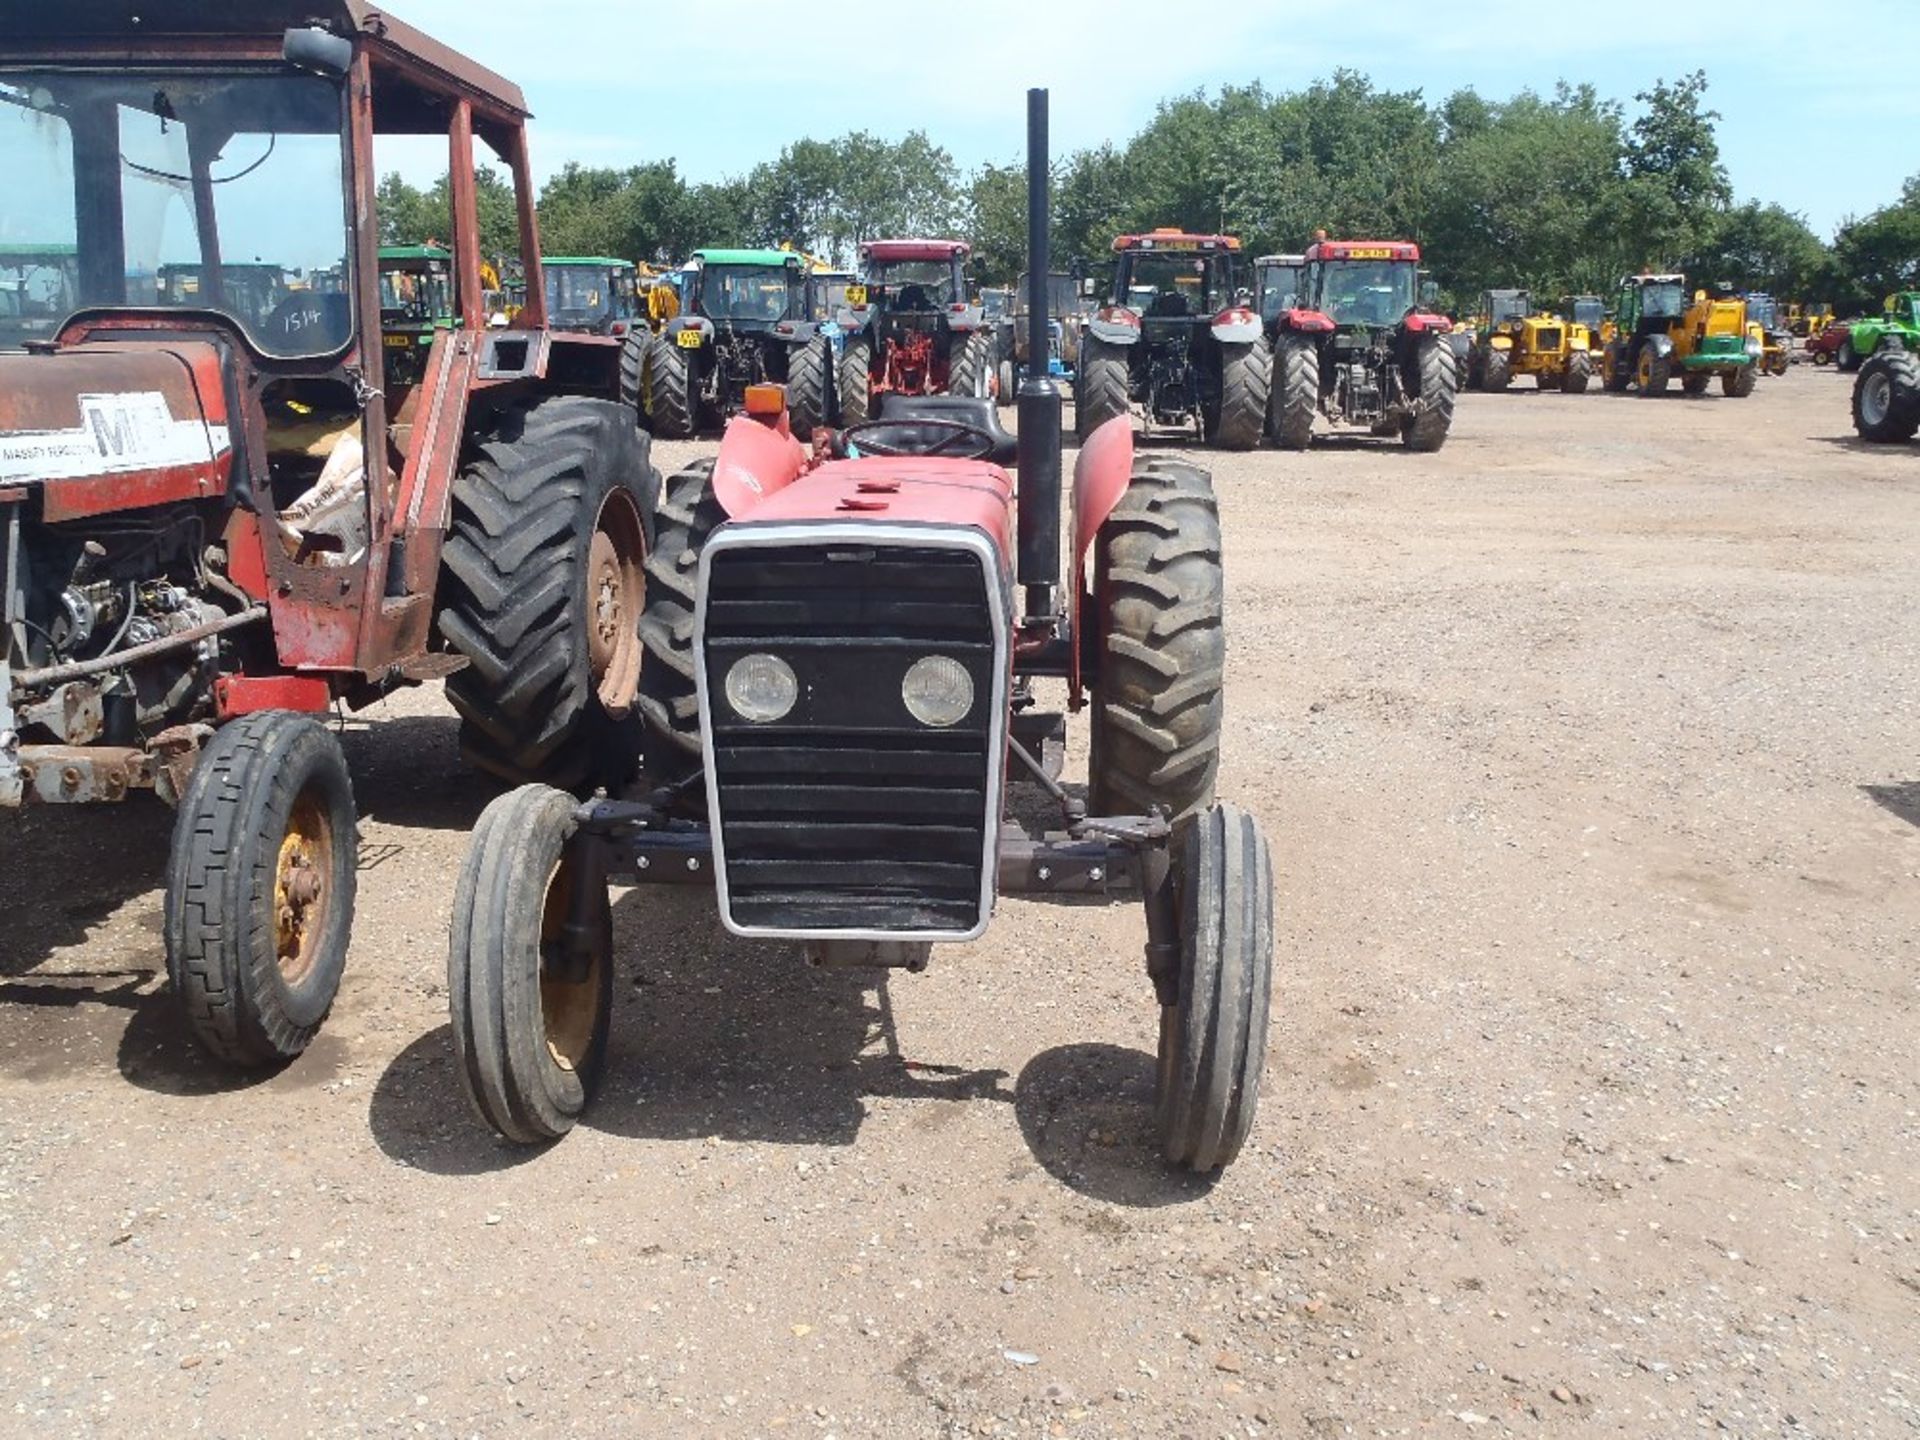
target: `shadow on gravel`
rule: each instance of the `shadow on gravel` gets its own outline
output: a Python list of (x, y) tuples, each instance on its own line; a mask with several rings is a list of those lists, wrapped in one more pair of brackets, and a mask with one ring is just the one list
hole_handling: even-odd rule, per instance
[(399, 826), (457, 831), (470, 829), (485, 805), (504, 788), (500, 783), (465, 766), (459, 758), (457, 717), (436, 715), (408, 715), (350, 724), (339, 735), (353, 777), (356, 801), (361, 817)]
[(1889, 813), (1911, 825), (1920, 827), (1920, 780), (1887, 784), (1868, 784), (1859, 786), (1860, 790)]
[[(163, 885), (173, 812), (147, 793), (117, 805), (51, 807), (0, 817), (0, 962), (0, 977), (22, 977), (61, 949), (86, 944), (94, 931), (134, 898)], [(158, 964), (160, 937), (156, 928), (152, 949)]]
[[(716, 1136), (735, 1141), (814, 1145), (853, 1144), (872, 1096), (938, 1103), (1015, 1102), (1005, 1072), (946, 1064), (938, 1055), (908, 1056), (901, 1051), (884, 970), (809, 969), (793, 945), (729, 938), (720, 927), (710, 891), (647, 887), (621, 894), (615, 904), (617, 987), (605, 1077), (580, 1125), (633, 1139), (684, 1141)], [(499, 1142), (465, 1103), (454, 1066), (450, 1028), (443, 1026), (407, 1047), (376, 1083), (369, 1120), (376, 1142), (394, 1159), (433, 1173), (470, 1174), (512, 1166), (538, 1153)]]
[(1016, 1113), (1025, 1141), (1037, 1161), (1064, 1186), (1091, 1198), (1137, 1208), (1154, 1208), (1191, 1202), (1205, 1197), (1218, 1179), (1172, 1169), (1159, 1154), (1154, 1118), (1156, 1059), (1145, 1052), (1109, 1044), (1089, 1043), (1055, 1047), (1032, 1058), (1016, 1083)]
[(163, 982), (147, 994), (139, 997), (119, 1042), (115, 1063), (128, 1084), (154, 1093), (184, 1097), (224, 1094), (249, 1089), (293, 1072), (324, 1053), (328, 1037), (321, 1035), (307, 1055), (280, 1069), (241, 1069), (216, 1060), (194, 1039), (180, 1005)]
[(1920, 458), (1920, 444), (1909, 443), (1903, 444), (1866, 441), (1857, 435), (1809, 436), (1815, 442), (1834, 448), (1866, 456), (1881, 458), (1904, 456), (1909, 459)]

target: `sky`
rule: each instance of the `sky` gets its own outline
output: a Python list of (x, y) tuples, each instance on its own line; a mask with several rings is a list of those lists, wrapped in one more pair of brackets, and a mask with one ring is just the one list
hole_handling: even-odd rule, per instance
[[(1132, 136), (1164, 97), (1258, 79), (1271, 90), (1298, 89), (1342, 66), (1362, 71), (1385, 89), (1419, 89), (1432, 101), (1466, 85), (1491, 98), (1580, 80), (1625, 103), (1656, 79), (1706, 69), (1725, 164), (1739, 200), (1776, 201), (1803, 215), (1820, 235), (1897, 198), (1902, 180), (1920, 169), (1920, 93), (1907, 60), (1920, 40), (1920, 0), (1746, 0), (1737, 7), (1556, 5), (1510, 0), (1370, 0), (1365, 5), (1228, 3), (1186, 9), (1157, 0), (979, 0), (916, 11), (893, 0), (782, 8), (733, 0), (695, 0), (675, 6), (608, 0), (394, 0), (393, 13), (520, 83), (535, 114), (531, 147), (540, 179), (569, 161), (618, 166), (670, 157), (695, 182), (743, 173), (796, 139), (866, 129), (893, 138), (919, 127), (966, 168), (1023, 155), (1025, 88), (1050, 87), (1054, 153)], [(422, 183), (444, 170), (444, 158), (401, 141), (379, 158)]]

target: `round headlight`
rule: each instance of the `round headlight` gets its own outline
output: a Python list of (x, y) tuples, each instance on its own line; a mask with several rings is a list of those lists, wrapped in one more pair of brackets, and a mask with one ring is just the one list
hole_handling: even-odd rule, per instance
[(753, 723), (764, 724), (780, 720), (792, 710), (798, 698), (798, 684), (794, 669), (786, 662), (773, 654), (755, 653), (743, 657), (732, 665), (726, 676), (725, 690), (728, 703), (741, 718)]
[(907, 671), (902, 686), (902, 698), (910, 714), (921, 723), (932, 727), (943, 728), (956, 724), (968, 714), (973, 705), (974, 689), (970, 675), (960, 662), (945, 656), (926, 656), (915, 662)]

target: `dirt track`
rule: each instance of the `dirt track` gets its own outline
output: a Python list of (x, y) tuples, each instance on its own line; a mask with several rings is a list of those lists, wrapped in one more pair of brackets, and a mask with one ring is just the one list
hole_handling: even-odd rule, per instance
[(156, 805), (0, 820), (0, 1432), (23, 1435), (1217, 1436), (1230, 1435), (1910, 1435), (1920, 1431), (1920, 884), (1919, 449), (1854, 446), (1842, 378), (1801, 368), (1746, 401), (1471, 395), (1438, 457), (1367, 445), (1213, 459), (1228, 528), (1230, 683), (1223, 789), (1262, 816), (1280, 866), (1277, 1023), (1253, 1148), (1216, 1186), (1168, 1176), (1150, 1154), (1152, 1014), (1136, 911), (1005, 903), (988, 938), (891, 980), (805, 970), (789, 947), (725, 940), (706, 896), (629, 891), (617, 904), (622, 966), (610, 1082), (579, 1131), (544, 1154), (504, 1149), (467, 1112), (449, 1062), (444, 920), (467, 829), (488, 793), (458, 767), (451, 717), (436, 694), (412, 694), (347, 727), (365, 825), (360, 913), (342, 1001), (308, 1056), (250, 1088), (197, 1059), (156, 979), (167, 815)]

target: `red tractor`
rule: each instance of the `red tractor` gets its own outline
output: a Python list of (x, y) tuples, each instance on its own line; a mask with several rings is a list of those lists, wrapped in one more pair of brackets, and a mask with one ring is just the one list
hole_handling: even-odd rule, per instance
[(1202, 441), (1232, 451), (1257, 447), (1268, 405), (1272, 358), (1260, 317), (1235, 268), (1241, 242), (1232, 236), (1191, 234), (1163, 228), (1144, 235), (1122, 235), (1113, 242), (1117, 258), (1111, 298), (1086, 322), (1075, 380), (1075, 426), (1081, 439), (1138, 405), (1150, 427), (1191, 426)]
[[(1231, 1162), (1250, 1129), (1262, 1073), (1270, 995), (1271, 866), (1254, 818), (1215, 799), (1225, 658), (1220, 521), (1208, 473), (1169, 455), (1136, 455), (1127, 421), (1114, 419), (1081, 446), (1074, 477), (1070, 584), (1060, 587), (1061, 400), (1053, 379), (1035, 368), (1021, 385), (1018, 453), (990, 398), (886, 396), (879, 416), (801, 446), (790, 433), (778, 388), (756, 389), (716, 456), (674, 475), (663, 500), (644, 623), (648, 799), (581, 803), (555, 788), (526, 786), (495, 801), (479, 820), (457, 887), (448, 965), (456, 1068), (481, 1117), (509, 1140), (538, 1144), (566, 1133), (594, 1094), (606, 1055), (614, 968), (608, 882), (710, 885), (731, 933), (801, 942), (817, 965), (925, 967), (933, 945), (980, 937), (1000, 895), (1143, 898), (1147, 969), (1159, 1006), (1159, 1133), (1168, 1160), (1204, 1172)], [(1033, 91), (1029, 117), (1030, 314), (1046, 312), (1047, 238), (1046, 93)], [(1058, 782), (1065, 717), (1036, 710), (1038, 681), (1064, 680), (1072, 709), (1091, 709), (1091, 765), (1084, 800)], [(1058, 819), (1029, 829), (1009, 812), (1009, 783), (1035, 786), (1025, 812), (1052, 808)]]
[(971, 248), (961, 241), (938, 239), (873, 240), (860, 246), (860, 280), (847, 288), (846, 302), (836, 317), (846, 337), (837, 372), (838, 415), (844, 424), (861, 424), (875, 414), (884, 395), (977, 397), (991, 395), (994, 371), (993, 335), (980, 304), (969, 296), (964, 264)]
[[(637, 745), (638, 624), (656, 479), (634, 411), (615, 403), (618, 345), (548, 330), (520, 90), (362, 0), (74, 0), (10, 14), (0, 38), (0, 231), (70, 251), (69, 281), (41, 329), (15, 333), (1, 314), (0, 384), (0, 806), (115, 801), (148, 787), (179, 808), (166, 878), (165, 945), (169, 976), (203, 1042), (232, 1063), (274, 1064), (303, 1050), (330, 1008), (345, 962), (355, 890), (356, 812), (350, 779), (326, 714), (444, 675), (472, 762), (500, 776), (578, 786), (615, 778)], [(440, 137), (452, 171), (453, 312), (417, 363), (418, 325), (383, 332), (373, 142), (391, 134)], [(528, 301), (514, 329), (487, 329), (472, 178), (477, 135), (514, 176)]]
[(1267, 433), (1283, 449), (1304, 449), (1309, 444), (1316, 415), (1333, 426), (1362, 427), (1375, 436), (1398, 436), (1409, 450), (1436, 452), (1447, 438), (1460, 381), (1460, 365), (1450, 342), (1451, 321), (1422, 307), (1419, 297), (1420, 251), (1410, 242), (1320, 240), (1307, 249), (1305, 277), (1293, 306), (1280, 313), (1274, 339), (1274, 372)]

